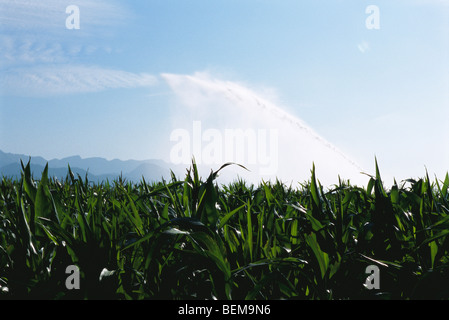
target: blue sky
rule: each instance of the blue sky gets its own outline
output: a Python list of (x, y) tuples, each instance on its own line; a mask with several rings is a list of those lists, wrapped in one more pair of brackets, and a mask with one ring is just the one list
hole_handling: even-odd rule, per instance
[[(372, 173), (375, 155), (387, 175), (403, 178), (425, 175), (425, 168), (441, 177), (449, 168), (448, 126), (449, 106), (449, 0), (381, 0), (265, 1), (261, 0), (123, 1), (52, 0), (42, 1), (20, 0), (0, 0), (0, 149), (7, 152), (38, 155), (51, 159), (75, 155), (127, 159), (168, 158), (169, 135), (193, 110), (186, 107), (191, 96), (181, 94), (185, 88), (173, 81), (187, 78), (163, 77), (167, 74), (182, 76), (204, 74), (210, 83), (232, 82), (256, 92), (300, 120)], [(80, 29), (66, 29), (66, 7), (75, 4), (80, 10)], [(366, 7), (373, 4), (379, 9), (380, 29), (368, 29)], [(201, 113), (213, 112), (204, 105)], [(209, 127), (220, 127), (212, 121)], [(201, 95), (208, 87), (203, 85)]]

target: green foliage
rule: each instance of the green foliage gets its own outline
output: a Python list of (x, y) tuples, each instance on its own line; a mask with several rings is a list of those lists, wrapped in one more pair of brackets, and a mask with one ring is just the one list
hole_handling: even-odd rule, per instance
[[(232, 164), (226, 164), (202, 181), (194, 161), (181, 182), (172, 174), (172, 180), (149, 184), (143, 179), (138, 185), (127, 182), (120, 177), (111, 183), (93, 184), (72, 172), (69, 167), (65, 181), (49, 180), (47, 166), (39, 181), (31, 176), (30, 163), (22, 166), (22, 178), (18, 180), (3, 178), (0, 182), (0, 299), (296, 299), (448, 299), (449, 293), (449, 174), (444, 180), (432, 182), (428, 177), (396, 183), (388, 190), (384, 188), (376, 160), (375, 174), (364, 189), (342, 181), (326, 190), (317, 179), (313, 167), (310, 181), (295, 188), (286, 186), (281, 182), (262, 182), (258, 187), (239, 180), (227, 185), (218, 186), (215, 180), (219, 171)], [(364, 269), (373, 263), (380, 268), (381, 286), (380, 290), (369, 290), (363, 286), (367, 277)], [(79, 266), (81, 281), (79, 290), (68, 290), (64, 284), (68, 276), (65, 272), (68, 265)]]

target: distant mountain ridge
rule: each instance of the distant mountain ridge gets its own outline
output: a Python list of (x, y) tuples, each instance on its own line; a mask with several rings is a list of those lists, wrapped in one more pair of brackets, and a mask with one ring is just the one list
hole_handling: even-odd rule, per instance
[(39, 156), (34, 157), (28, 155), (7, 153), (0, 150), (0, 176), (16, 178), (20, 178), (22, 169), (20, 161), (26, 164), (30, 161), (32, 173), (35, 179), (40, 179), (43, 170), (48, 163), (50, 177), (55, 177), (59, 179), (65, 179), (68, 173), (68, 165), (74, 174), (78, 174), (84, 178), (87, 174), (88, 181), (101, 182), (107, 180), (112, 181), (121, 176), (125, 178), (129, 181), (140, 182), (143, 176), (146, 181), (159, 181), (163, 178), (169, 180), (171, 176), (170, 169), (177, 175), (184, 175), (186, 169), (179, 166), (174, 166), (158, 159), (146, 160), (108, 160), (100, 157), (82, 158), (79, 156), (73, 156), (60, 159), (47, 160)]

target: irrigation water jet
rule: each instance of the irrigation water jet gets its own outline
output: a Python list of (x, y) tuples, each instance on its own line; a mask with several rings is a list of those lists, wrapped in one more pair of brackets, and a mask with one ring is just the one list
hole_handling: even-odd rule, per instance
[[(248, 168), (250, 173), (238, 168), (229, 170), (229, 177), (235, 177), (237, 173), (241, 178), (257, 184), (261, 179), (274, 181), (278, 179), (286, 183), (301, 183), (310, 179), (310, 170), (315, 166), (318, 179), (324, 185), (339, 184), (339, 179), (350, 180), (352, 184), (364, 185), (368, 180), (367, 176), (361, 173), (363, 169), (350, 157), (317, 133), (302, 120), (286, 111), (271, 99), (239, 83), (217, 79), (206, 73), (196, 73), (191, 75), (162, 74), (162, 78), (166, 81), (173, 92), (175, 97), (172, 107), (173, 132), (180, 130), (186, 131), (199, 121), (206, 128), (225, 134), (226, 130), (235, 130), (259, 132), (276, 132), (278, 141), (276, 145), (265, 145), (265, 150), (270, 150), (270, 154), (276, 153), (277, 170), (262, 175), (260, 168), (262, 161), (248, 161), (252, 159), (258, 159), (259, 155), (248, 137), (241, 137), (245, 142), (246, 154), (253, 152), (254, 154), (247, 156), (244, 163), (240, 163)], [(191, 151), (193, 157), (202, 157), (203, 150), (196, 149)], [(203, 166), (216, 167), (215, 163), (202, 162)], [(229, 146), (217, 146), (216, 149), (230, 150)], [(172, 148), (177, 144), (171, 141)], [(207, 146), (211, 149), (211, 140)], [(259, 148), (261, 141), (257, 141)], [(190, 137), (194, 134), (192, 129)], [(191, 137), (190, 143), (194, 142)]]

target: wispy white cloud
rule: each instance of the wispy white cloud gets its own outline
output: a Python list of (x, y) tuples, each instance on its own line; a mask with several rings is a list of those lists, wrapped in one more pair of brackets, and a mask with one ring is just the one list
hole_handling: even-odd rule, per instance
[[(48, 0), (44, 1), (24, 0), (0, 0), (0, 67), (2, 71), (0, 75), (0, 94), (39, 96), (88, 92), (95, 92), (109, 89), (122, 88), (149, 87), (157, 83), (157, 78), (151, 75), (143, 73), (139, 74), (100, 66), (88, 66), (79, 64), (79, 60), (88, 61), (90, 57), (111, 53), (114, 49), (107, 44), (101, 44), (104, 35), (109, 34), (115, 26), (119, 26), (132, 15), (123, 5), (114, 0), (99, 0), (95, 1), (85, 0)], [(65, 9), (70, 5), (76, 5), (80, 10), (80, 30), (67, 30), (65, 21), (68, 16)]]
[(44, 1), (22, 0), (3, 0), (0, 4), (0, 20), (2, 25), (2, 29), (8, 31), (14, 30), (25, 31), (34, 31), (39, 32), (43, 31), (55, 33), (60, 32), (65, 30), (65, 21), (67, 17), (66, 8), (70, 5), (76, 4), (80, 9), (80, 15), (81, 21), (84, 26), (109, 26), (122, 21), (129, 16), (129, 12), (121, 5), (114, 1), (107, 1), (101, 0), (97, 1), (81, 0), (74, 1), (62, 0), (48, 0)]
[(127, 88), (150, 87), (156, 85), (158, 81), (156, 77), (152, 75), (144, 73), (139, 74), (118, 70), (110, 69), (94, 66), (52, 65), (54, 66), (44, 66), (32, 68), (21, 69), (5, 72), (0, 77), (0, 87), (4, 89), (3, 94), (7, 94), (29, 96), (41, 96), (96, 92), (111, 89)]
[(45, 63), (68, 63), (71, 58), (78, 55), (88, 56), (100, 52), (112, 51), (111, 47), (107, 47), (99, 41), (114, 33), (114, 28), (120, 26), (132, 16), (130, 11), (116, 1), (97, 0), (99, 1), (79, 0), (75, 1), (80, 10), (80, 30), (67, 30), (66, 25), (67, 14), (66, 8), (75, 2), (66, 0), (49, 0), (43, 1), (21, 0), (1, 0), (0, 5), (0, 67)]
[(64, 56), (68, 53), (61, 43), (55, 42), (50, 43), (50, 42), (37, 41), (31, 37), (24, 37), (20, 39), (19, 38), (3, 35), (5, 36), (0, 36), (0, 66), (12, 66), (20, 64), (53, 63), (63, 62), (65, 60)]
[(102, 45), (98, 45), (93, 42), (78, 42), (48, 41), (29, 36), (17, 37), (6, 35), (0, 35), (0, 67), (19, 67), (54, 64), (69, 63), (75, 58), (80, 57), (89, 57), (98, 54), (111, 54), (115, 50), (110, 46)]

